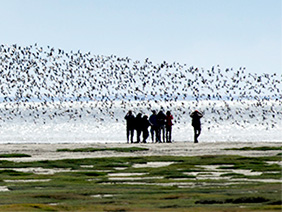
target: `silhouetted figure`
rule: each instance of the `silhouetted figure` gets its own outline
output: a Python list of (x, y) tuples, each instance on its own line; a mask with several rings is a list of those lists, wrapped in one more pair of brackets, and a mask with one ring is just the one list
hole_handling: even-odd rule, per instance
[(172, 116), (170, 111), (167, 111), (166, 116), (166, 123), (165, 121), (166, 125), (166, 141), (167, 143), (171, 143), (172, 139), (171, 141), (172, 128), (173, 122), (172, 124), (173, 117), (174, 116)]
[(150, 125), (151, 123), (151, 128), (150, 133), (151, 131), (151, 137), (153, 143), (154, 141), (154, 135), (155, 137), (155, 141), (157, 141), (157, 132), (158, 128), (157, 123), (157, 115), (155, 109), (154, 111), (153, 109), (152, 114), (149, 119)]
[(146, 143), (146, 141), (149, 136), (148, 126), (149, 127), (151, 125), (148, 119), (148, 117), (147, 115), (143, 116), (142, 121), (142, 125), (143, 141), (141, 142)]
[(165, 141), (165, 124), (166, 116), (161, 110), (157, 115), (157, 124), (158, 128), (157, 133), (157, 141), (155, 142), (162, 142), (161, 137), (162, 137), (164, 143)]
[(130, 109), (124, 118), (126, 119), (126, 123), (127, 139), (127, 143), (129, 143), (129, 138), (132, 144), (133, 142), (134, 133), (135, 125), (135, 119), (134, 115), (133, 115), (131, 110)]
[(142, 130), (142, 114), (140, 113), (138, 113), (135, 119), (135, 128), (137, 132), (137, 143), (141, 142), (140, 141), (140, 137)]
[(197, 110), (196, 110), (190, 114), (190, 116), (192, 119), (192, 125), (194, 128), (194, 143), (198, 143), (198, 138), (201, 132), (201, 124), (200, 120), (203, 116), (202, 113), (201, 113)]

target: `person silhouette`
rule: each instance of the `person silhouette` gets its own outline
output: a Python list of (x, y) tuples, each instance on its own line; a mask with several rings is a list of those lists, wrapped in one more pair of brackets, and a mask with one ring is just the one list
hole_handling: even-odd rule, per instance
[(148, 127), (151, 126), (150, 121), (149, 123), (148, 116), (146, 115), (144, 115), (142, 119), (142, 127), (143, 141), (141, 142), (145, 143), (148, 141), (146, 141), (149, 136), (149, 134)]
[(133, 142), (134, 133), (135, 125), (135, 118), (131, 110), (129, 110), (125, 117), (124, 117), (126, 121), (126, 125), (127, 139), (127, 143), (129, 143), (129, 138), (132, 144)]
[[(151, 125), (151, 131), (150, 129), (151, 135), (151, 139), (154, 144), (154, 140), (157, 141), (157, 127), (158, 129), (157, 124), (157, 115), (155, 109), (154, 111), (153, 109), (152, 114), (149, 118), (149, 121)], [(155, 136), (155, 140), (154, 138)]]
[(201, 124), (200, 120), (203, 116), (204, 115), (197, 110), (196, 110), (190, 114), (190, 116), (192, 119), (192, 125), (194, 128), (194, 143), (198, 143), (198, 137), (200, 136), (201, 132)]
[(167, 111), (166, 116), (166, 123), (165, 121), (166, 125), (166, 141), (167, 143), (171, 143), (172, 126), (173, 125), (172, 120), (173, 120), (173, 116), (172, 116), (170, 111)]
[(141, 139), (140, 141), (140, 137), (142, 132), (142, 114), (140, 113), (138, 113), (135, 119), (135, 127), (137, 134), (137, 143), (140, 143)]
[(158, 126), (157, 135), (157, 141), (155, 142), (165, 142), (165, 125), (166, 115), (162, 112), (164, 111), (159, 111), (159, 113), (157, 115), (157, 128)]

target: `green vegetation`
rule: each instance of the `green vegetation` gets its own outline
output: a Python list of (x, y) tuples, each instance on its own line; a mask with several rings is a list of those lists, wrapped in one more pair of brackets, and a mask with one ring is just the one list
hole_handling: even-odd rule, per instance
[(273, 147), (264, 146), (260, 147), (251, 147), (235, 148), (228, 148), (224, 150), (231, 150), (246, 151), (262, 151), (277, 150), (282, 150), (282, 146), (280, 147)]
[(85, 148), (69, 149), (59, 149), (56, 151), (61, 152), (89, 152), (104, 151), (108, 151), (125, 152), (130, 152), (143, 151), (147, 151), (150, 149), (146, 148), (134, 147), (131, 147), (127, 148)]
[[(17, 162), (1, 160), (0, 165), (0, 189), (4, 187), (10, 190), (0, 192), (0, 211), (176, 211), (198, 211), (202, 212), (213, 211), (247, 211), (281, 211), (281, 168), (276, 162), (281, 162), (281, 156), (263, 157), (258, 158), (227, 155), (209, 155), (196, 157), (166, 156), (94, 158), (80, 159), (69, 159), (53, 161)], [(39, 174), (24, 170), (38, 168), (47, 169), (53, 169), (57, 171), (50, 174)], [(238, 174), (235, 170), (246, 170), (245, 174)], [(254, 172), (260, 172), (260, 175), (247, 175)]]
[(29, 173), (25, 173), (17, 171), (11, 170), (0, 170), (0, 175), (1, 177), (14, 176), (23, 176), (32, 175)]
[(23, 157), (32, 157), (30, 155), (24, 154), (0, 154), (0, 158), (8, 158)]
[(267, 202), (270, 200), (268, 199), (263, 198), (265, 197), (261, 197), (257, 196), (259, 197), (243, 197), (232, 199), (216, 200), (204, 200), (196, 201), (195, 204), (223, 204), (230, 203), (234, 204), (247, 203), (262, 203)]

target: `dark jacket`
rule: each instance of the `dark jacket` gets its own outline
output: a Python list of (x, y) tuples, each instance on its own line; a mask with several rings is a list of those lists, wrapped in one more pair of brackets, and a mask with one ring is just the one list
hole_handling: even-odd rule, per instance
[(152, 125), (150, 123), (147, 116), (144, 116), (142, 119), (142, 131), (144, 131), (148, 130), (148, 127)]
[(136, 130), (140, 130), (141, 132), (142, 128), (142, 114), (140, 113), (136, 116), (135, 121), (135, 128)]
[(149, 119), (149, 123), (150, 122), (152, 126), (157, 126), (157, 115), (156, 114), (152, 114)]
[(129, 129), (134, 129), (135, 127), (135, 119), (134, 115), (127, 114), (124, 118), (125, 118), (128, 130)]
[(165, 126), (166, 116), (162, 111), (160, 111), (157, 116), (157, 123), (158, 127), (161, 127)]
[(201, 123), (200, 120), (203, 116), (201, 112), (200, 114), (200, 112), (196, 110), (197, 111), (192, 112), (190, 115), (190, 116), (192, 119), (192, 126), (195, 128), (199, 128), (201, 127)]

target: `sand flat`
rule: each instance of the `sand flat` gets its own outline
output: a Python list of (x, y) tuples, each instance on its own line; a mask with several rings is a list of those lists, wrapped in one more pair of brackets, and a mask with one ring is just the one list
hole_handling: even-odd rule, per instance
[[(57, 160), (62, 159), (96, 158), (107, 157), (123, 157), (146, 156), (157, 156), (161, 155), (180, 156), (218, 155), (239, 155), (252, 157), (269, 156), (273, 156), (282, 152), (281, 150), (255, 151), (224, 150), (228, 148), (257, 147), (266, 146), (277, 147), (282, 146), (282, 142), (202, 142), (195, 144), (192, 142), (175, 142), (173, 143), (157, 143), (138, 144), (116, 143), (109, 143), (105, 144), (99, 143), (47, 143), (36, 143), (0, 144), (0, 154), (22, 153), (30, 155), (32, 157), (20, 158), (0, 158), (0, 160), (21, 161)], [(97, 148), (111, 148), (120, 147), (124, 148), (135, 147), (142, 147), (150, 149), (148, 151), (126, 152), (105, 151), (89, 152), (57, 152), (57, 150), (67, 148), (67, 149), (86, 148), (86, 147)]]

